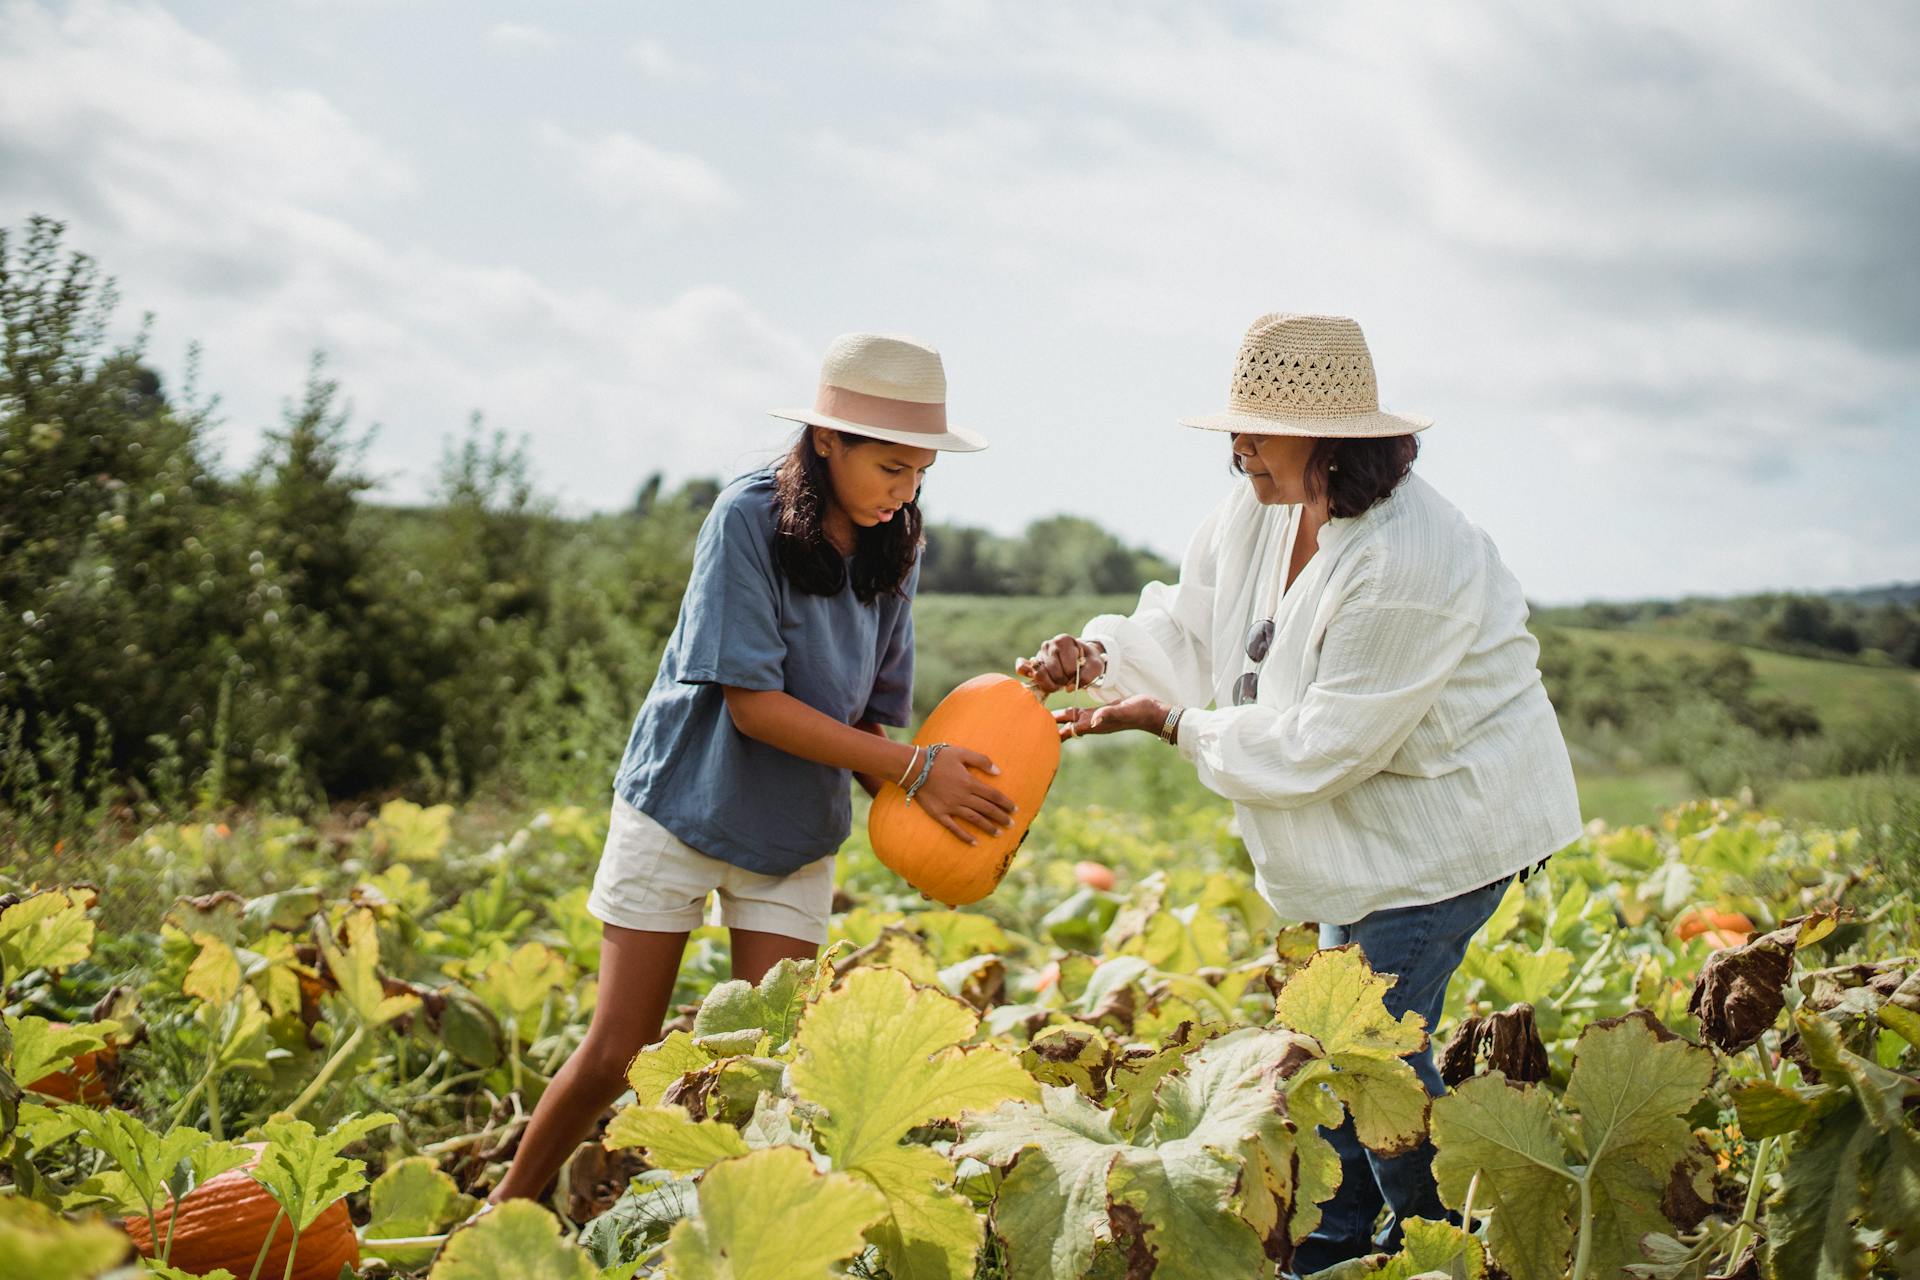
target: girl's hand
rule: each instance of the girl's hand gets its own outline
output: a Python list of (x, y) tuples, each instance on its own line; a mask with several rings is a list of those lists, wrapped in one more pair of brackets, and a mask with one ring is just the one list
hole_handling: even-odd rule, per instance
[(1105, 649), (1097, 642), (1089, 642), (1064, 633), (1045, 642), (1035, 656), (1018, 660), (1014, 668), (1021, 675), (1033, 681), (1036, 689), (1043, 694), (1080, 689), (1105, 671)]
[(1168, 704), (1146, 695), (1139, 695), (1098, 707), (1062, 707), (1053, 713), (1062, 739), (1130, 730), (1141, 730), (1158, 734), (1169, 711)]
[(1014, 801), (974, 773), (999, 774), (999, 770), (986, 755), (962, 747), (950, 746), (936, 757), (928, 778), (914, 797), (936, 821), (969, 845), (978, 844), (977, 839), (959, 824), (963, 821), (991, 836), (998, 835), (1009, 825), (1016, 808)]

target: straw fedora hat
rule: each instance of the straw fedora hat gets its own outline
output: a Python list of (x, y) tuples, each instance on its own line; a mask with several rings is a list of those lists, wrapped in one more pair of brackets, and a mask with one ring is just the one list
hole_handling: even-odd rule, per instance
[(949, 425), (946, 418), (946, 382), (940, 353), (929, 345), (903, 336), (856, 333), (836, 337), (826, 351), (813, 409), (772, 409), (772, 416), (812, 425), (832, 428), (898, 444), (948, 451), (977, 451), (987, 447), (987, 441), (972, 431)]
[(1373, 362), (1359, 324), (1347, 317), (1273, 313), (1258, 318), (1247, 330), (1236, 362), (1225, 412), (1179, 419), (1182, 425), (1201, 429), (1258, 434), (1348, 438), (1387, 437), (1422, 431), (1433, 424), (1429, 418), (1380, 410)]

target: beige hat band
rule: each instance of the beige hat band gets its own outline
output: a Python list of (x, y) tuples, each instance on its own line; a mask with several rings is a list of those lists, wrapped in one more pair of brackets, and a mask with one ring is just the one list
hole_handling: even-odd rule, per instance
[(822, 415), (879, 428), (939, 436), (948, 430), (945, 403), (924, 403), (868, 394), (829, 384), (821, 384), (816, 395), (815, 410)]

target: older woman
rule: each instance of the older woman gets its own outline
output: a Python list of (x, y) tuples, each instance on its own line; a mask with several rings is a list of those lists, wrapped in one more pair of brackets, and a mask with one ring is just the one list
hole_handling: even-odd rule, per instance
[[(1379, 411), (1373, 365), (1358, 324), (1340, 317), (1269, 315), (1252, 324), (1239, 351), (1227, 412), (1184, 420), (1183, 425), (1231, 433), (1233, 468), (1244, 477), (1196, 531), (1175, 585), (1149, 584), (1131, 616), (1098, 616), (1077, 636), (1056, 636), (1020, 668), (1045, 691), (1093, 684), (1105, 705), (1057, 711), (1063, 737), (1138, 729), (1173, 744), (1209, 788), (1234, 802), (1260, 892), (1283, 917), (1321, 921), (1320, 945), (1357, 944), (1376, 970), (1398, 975), (1386, 1003), (1437, 1022), (1451, 975), (1511, 879), (1577, 838), (1581, 825), (1569, 757), (1539, 675), (1522, 591), (1488, 537), (1411, 470), (1425, 419)], [(1432, 1178), (1430, 1145), (1389, 1157), (1362, 1148), (1349, 1123), (1331, 1136), (1343, 1159), (1343, 1183), (1294, 1263), (1304, 1273), (1396, 1242), (1406, 1217), (1445, 1217)], [(1432, 1094), (1443, 1088), (1429, 1050), (1409, 1060)]]

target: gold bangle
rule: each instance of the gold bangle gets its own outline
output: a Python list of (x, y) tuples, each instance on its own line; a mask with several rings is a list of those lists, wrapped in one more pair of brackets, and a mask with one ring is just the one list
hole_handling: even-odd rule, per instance
[(907, 779), (914, 772), (922, 747), (914, 745), (910, 757), (909, 764), (896, 785), (904, 789), (907, 784)]

